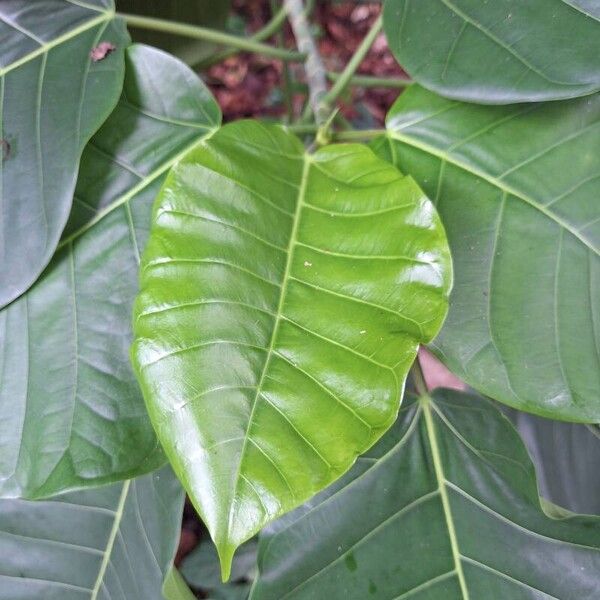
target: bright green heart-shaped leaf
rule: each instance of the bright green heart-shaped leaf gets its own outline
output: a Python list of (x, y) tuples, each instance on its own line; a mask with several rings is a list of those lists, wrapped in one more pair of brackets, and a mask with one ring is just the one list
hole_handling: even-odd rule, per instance
[(451, 280), (451, 265), (445, 235), (434, 208), (414, 182), (359, 145), (330, 146), (309, 155), (295, 136), (280, 127), (247, 121), (226, 126), (189, 154), (172, 170), (156, 203), (149, 243), (142, 260), (141, 291), (135, 306), (133, 359), (154, 426), (169, 457), (216, 543), (226, 577), (234, 549), (269, 521), (301, 503), (345, 472), (360, 453), (370, 447), (395, 420), (405, 379), (419, 344), (434, 337), (444, 319)]
[(67, 490), (125, 479), (156, 468), (165, 461), (144, 406), (143, 400), (129, 362), (132, 305), (138, 286), (139, 252), (144, 246), (150, 223), (151, 206), (166, 171), (178, 157), (219, 124), (219, 108), (195, 74), (180, 62), (158, 50), (134, 45), (127, 50), (127, 72), (123, 95), (113, 114), (85, 149), (67, 236), (39, 281), (23, 296), (0, 311), (0, 496), (41, 497)]
[(45, 501), (0, 500), (0, 600), (32, 599), (55, 600), (120, 600), (127, 599), (162, 600), (161, 590), (164, 579), (171, 567), (179, 539), (184, 497), (183, 490), (170, 468), (163, 468), (155, 473), (121, 483), (82, 492), (74, 492)]
[[(0, 308), (22, 294), (38, 277), (54, 253), (71, 208), (79, 160), (85, 144), (107, 117), (119, 98), (123, 81), (125, 48), (129, 41), (124, 25), (114, 18), (114, 6), (110, 0), (98, 0), (81, 3), (62, 0), (35, 3), (28, 0), (0, 1), (0, 198)], [(103, 43), (111, 50), (101, 59), (91, 57), (91, 52)]]
[(600, 569), (600, 518), (579, 516), (552, 507), (552, 518), (542, 510), (533, 465), (516, 431), (489, 401), (459, 392), (439, 390), (432, 397), (406, 401), (396, 425), (369, 454), (358, 459), (357, 464), (341, 483), (276, 524), (272, 533), (262, 538), (259, 549), (259, 578), (250, 600), (295, 600), (321, 598), (363, 600), (367, 598), (447, 600), (592, 600), (598, 596), (598, 573)]
[(390, 48), (402, 66), (418, 83), (449, 98), (487, 104), (503, 104), (572, 98), (600, 91), (600, 4), (595, 0), (485, 0), (386, 0), (383, 16), (384, 27)]
[(378, 151), (414, 177), (436, 204), (445, 226), (452, 250), (456, 277), (448, 319), (432, 347), (450, 368), (477, 390), (514, 407), (558, 419), (588, 422), (600, 422), (600, 204), (597, 197), (600, 178), (600, 94), (571, 101), (503, 107), (487, 107), (448, 101), (415, 86), (402, 95), (387, 116), (388, 147), (378, 145)]

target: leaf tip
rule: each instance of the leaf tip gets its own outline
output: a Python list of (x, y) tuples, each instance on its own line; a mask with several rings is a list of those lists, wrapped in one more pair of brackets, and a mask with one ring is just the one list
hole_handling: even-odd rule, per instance
[(230, 579), (233, 557), (237, 547), (227, 542), (222, 544), (217, 544), (217, 549), (220, 561), (222, 582), (225, 583)]

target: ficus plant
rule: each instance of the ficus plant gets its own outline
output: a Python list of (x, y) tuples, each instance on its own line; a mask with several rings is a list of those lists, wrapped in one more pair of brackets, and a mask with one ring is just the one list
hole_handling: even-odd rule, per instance
[[(389, 0), (341, 73), (327, 73), (316, 42), (314, 2), (272, 2), (272, 20), (250, 37), (227, 32), (228, 3), (172, 1), (159, 5), (111, 0), (12, 0), (0, 6), (0, 599), (190, 599), (197, 592), (215, 599), (596, 600), (600, 593), (600, 340), (600, 3), (595, 0)], [(283, 97), (304, 89), (304, 110), (281, 119), (222, 122), (221, 109), (202, 79), (207, 66), (239, 51), (263, 54), (287, 65)], [(402, 88), (381, 129), (353, 129), (337, 113), (338, 101), (353, 85)], [(356, 73), (375, 40), (382, 35), (410, 79), (374, 78)], [(174, 567), (185, 494), (209, 532), (177, 571)], [(419, 349), (425, 346), (466, 385), (463, 390), (430, 388)], [(130, 40), (133, 33), (176, 54)], [(280, 33), (289, 26), (296, 48)]]

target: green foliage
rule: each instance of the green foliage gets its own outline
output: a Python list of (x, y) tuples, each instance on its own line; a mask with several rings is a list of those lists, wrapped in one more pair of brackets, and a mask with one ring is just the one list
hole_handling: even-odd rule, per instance
[[(120, 0), (120, 7), (146, 16), (122, 15), (128, 24), (162, 32), (159, 42), (194, 64), (207, 65), (242, 49), (284, 60), (290, 127), (244, 120), (221, 127), (220, 108), (197, 74), (162, 50), (132, 44), (111, 0), (11, 0), (0, 7), (0, 599), (191, 600), (195, 591), (214, 600), (321, 599), (596, 600), (600, 583), (600, 519), (566, 511), (598, 512), (600, 422), (600, 92), (600, 13), (596, 0), (389, 0), (347, 65), (326, 92), (325, 67), (314, 39), (313, 2), (271, 2), (271, 20), (249, 37), (206, 28), (223, 26), (230, 2), (172, 0), (154, 3)], [(354, 75), (383, 25), (392, 51), (417, 82), (390, 109), (384, 131), (341, 130), (334, 104), (347, 86), (386, 85), (385, 79)], [(487, 397), (427, 389), (416, 357), (419, 344), (428, 344), (454, 373)], [(199, 545), (176, 571), (173, 561), (181, 521), (183, 491), (167, 462), (168, 458), (208, 528)], [(517, 432), (491, 401), (504, 403), (538, 464), (540, 499), (533, 465)], [(301, 52), (283, 44), (286, 16)], [(303, 116), (293, 114), (292, 92), (306, 95)], [(418, 397), (403, 394), (409, 372)], [(304, 80), (286, 62), (304, 61)], [(554, 423), (520, 411), (578, 423)]]
[(164, 581), (162, 592), (165, 600), (195, 600), (196, 596), (191, 592), (184, 579), (177, 569), (173, 567), (168, 573)]
[(399, 420), (374, 449), (359, 459), (353, 470), (334, 488), (323, 493), (311, 505), (285, 517), (272, 532), (263, 537), (259, 553), (260, 577), (251, 594), (251, 600), (282, 600), (317, 598), (426, 598), (436, 600), (562, 598), (593, 599), (597, 594), (600, 563), (600, 517), (579, 517), (564, 513), (548, 516), (540, 504), (533, 465), (516, 431), (489, 401), (456, 392), (438, 391), (430, 398), (406, 399)]
[[(84, 145), (108, 116), (118, 100), (123, 81), (125, 48), (128, 43), (128, 36), (122, 23), (114, 19), (114, 10), (110, 1), (97, 0), (88, 7), (62, 1), (51, 15), (44, 3), (32, 3), (15, 27), (13, 16), (24, 2), (16, 2), (0, 7), (0, 139), (2, 143), (0, 159), (0, 178), (3, 200), (0, 204), (0, 308), (17, 298), (36, 280), (54, 253), (71, 208), (78, 164)], [(90, 61), (90, 51), (101, 42), (111, 43), (114, 49), (101, 61)]]
[(600, 91), (600, 4), (595, 0), (486, 0), (482, 1), (456, 0), (386, 0), (384, 12), (384, 26), (390, 46), (399, 62), (415, 80), (431, 90), (450, 98), (486, 104), (503, 104), (572, 98)]
[(258, 545), (255, 539), (248, 541), (238, 549), (232, 563), (230, 579), (229, 583), (222, 583), (218, 556), (215, 548), (210, 539), (201, 541), (194, 551), (186, 557), (181, 568), (181, 573), (192, 588), (199, 591), (214, 600), (246, 600), (250, 589), (250, 582), (254, 579), (256, 572), (256, 564)]
[(515, 425), (527, 447), (536, 466), (537, 477), (541, 495), (555, 503), (577, 513), (588, 514), (600, 514), (600, 478), (593, 475), (600, 460), (600, 430), (597, 426), (588, 426), (551, 420), (514, 410), (503, 408)]
[(137, 289), (138, 260), (148, 233), (152, 203), (167, 170), (181, 154), (220, 123), (220, 111), (202, 83), (181, 63), (158, 50), (134, 45), (127, 50), (127, 73), (123, 93), (116, 109), (85, 149), (68, 230), (47, 270), (27, 293), (0, 312), (0, 350), (5, 376), (0, 382), (0, 493), (5, 496), (40, 497), (70, 489), (117, 481), (157, 468), (166, 461), (151, 427), (129, 361), (131, 308)]
[[(124, 12), (172, 20), (177, 22), (221, 29), (226, 25), (231, 3), (229, 0), (161, 0), (157, 2), (148, 2), (148, 0), (116, 0), (117, 9)], [(206, 58), (215, 52), (216, 46), (202, 41), (176, 37), (167, 33), (142, 30), (133, 28), (132, 33), (133, 41), (159, 47), (169, 52), (191, 64)]]
[(74, 492), (42, 502), (0, 499), (0, 599), (80, 600), (85, 597), (94, 600), (131, 599), (162, 600), (161, 590), (163, 578), (171, 566), (179, 535), (184, 494), (170, 468), (166, 467), (146, 476), (93, 490)]
[(388, 114), (387, 126), (394, 164), (413, 176), (435, 203), (448, 233), (457, 275), (448, 319), (432, 348), (456, 374), (481, 392), (514, 407), (550, 417), (583, 422), (600, 422), (600, 356), (598, 352), (600, 328), (600, 223), (597, 196), (600, 173), (600, 94), (570, 101), (501, 107), (487, 107), (448, 101), (415, 86), (400, 97)]
[(396, 418), (406, 376), (420, 344), (432, 340), (445, 317), (452, 270), (445, 235), (433, 206), (413, 182), (360, 145), (334, 145), (308, 155), (298, 138), (279, 127), (245, 121), (225, 126), (174, 166), (155, 204), (150, 239), (141, 263), (141, 291), (135, 306), (133, 359), (154, 426), (169, 458), (217, 544), (226, 577), (233, 551), (266, 523), (303, 502), (338, 477), (383, 434)]

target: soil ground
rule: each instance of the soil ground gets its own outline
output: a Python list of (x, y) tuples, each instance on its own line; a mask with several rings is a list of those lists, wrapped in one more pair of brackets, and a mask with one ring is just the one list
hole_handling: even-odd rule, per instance
[[(223, 110), (225, 121), (248, 117), (281, 118), (286, 111), (281, 92), (284, 80), (282, 61), (250, 54), (242, 53), (231, 57), (210, 69), (204, 76)], [(320, 51), (328, 71), (340, 72), (345, 66), (379, 14), (382, 6), (378, 3), (317, 3), (310, 21), (315, 24), (314, 28)], [(343, 98), (342, 116), (359, 126), (374, 127), (382, 125), (386, 112), (396, 98), (399, 90), (376, 88), (363, 89), (357, 88)], [(357, 73), (380, 77), (399, 77), (406, 76), (389, 51), (384, 35), (380, 33)], [(261, 0), (233, 0), (234, 21), (244, 25), (243, 31), (249, 35), (263, 27), (270, 17), (269, 1)], [(298, 82), (304, 82), (303, 67), (299, 64), (290, 64), (293, 78)], [(293, 105), (296, 116), (301, 112), (304, 98), (302, 93), (293, 93)], [(294, 47), (293, 36), (288, 24), (284, 31), (284, 45), (290, 48)], [(271, 43), (278, 42), (272, 38)]]

